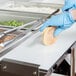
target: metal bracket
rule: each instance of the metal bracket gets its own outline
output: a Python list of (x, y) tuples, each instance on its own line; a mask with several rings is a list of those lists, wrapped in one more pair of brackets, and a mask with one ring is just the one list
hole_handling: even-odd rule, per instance
[[(55, 64), (49, 69), (45, 76), (51, 76), (51, 75), (55, 70), (55, 68), (57, 68), (65, 58), (67, 55), (68, 54), (70, 53), (71, 49), (71, 48), (76, 47), (76, 42), (75, 42), (67, 49), (69, 50), (65, 50), (67, 51), (61, 56), (59, 60), (57, 60)], [(72, 74), (72, 76), (73, 76), (73, 75)]]
[(75, 76), (76, 63), (75, 64), (76, 60), (76, 54), (75, 56), (76, 52), (76, 41), (75, 43), (71, 48), (71, 76)]

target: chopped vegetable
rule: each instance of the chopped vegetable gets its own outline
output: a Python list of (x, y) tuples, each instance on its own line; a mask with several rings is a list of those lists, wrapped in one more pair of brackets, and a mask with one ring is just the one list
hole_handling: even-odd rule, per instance
[(24, 23), (19, 21), (13, 20), (9, 21), (0, 22), (0, 25), (5, 25), (17, 27), (23, 25)]

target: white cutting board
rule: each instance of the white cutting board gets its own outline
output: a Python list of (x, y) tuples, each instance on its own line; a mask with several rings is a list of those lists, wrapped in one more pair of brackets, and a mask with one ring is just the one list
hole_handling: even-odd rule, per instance
[(69, 47), (76, 41), (76, 24), (74, 25), (70, 28), (64, 31), (59, 35), (57, 40), (56, 43), (52, 44), (54, 45), (46, 46), (42, 44), (40, 34), (42, 33), (39, 32), (31, 37), (26, 41), (25, 41), (17, 47), (8, 53), (4, 56), (0, 58), (1, 61), (4, 57), (5, 58), (12, 59), (20, 61), (32, 63), (37, 64), (38, 64), (41, 66), (38, 68), (48, 70), (64, 53), (65, 52), (66, 52)]

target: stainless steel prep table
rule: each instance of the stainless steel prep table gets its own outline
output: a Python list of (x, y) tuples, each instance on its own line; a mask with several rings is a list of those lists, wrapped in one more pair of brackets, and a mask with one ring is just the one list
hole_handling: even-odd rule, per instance
[(2, 57), (1, 56), (0, 61), (1, 61), (5, 58), (12, 60), (14, 60), (22, 62), (26, 62), (28, 63), (40, 65), (39, 68), (39, 69), (48, 70), (60, 59), (63, 55), (72, 45), (76, 40), (76, 31), (75, 27), (76, 29), (76, 25), (75, 23), (72, 27), (64, 31), (59, 35), (57, 40), (55, 44), (48, 46), (43, 45), (41, 42), (41, 35), (40, 37), (41, 33), (39, 32), (38, 32), (31, 37), (29, 38), (20, 45), (12, 50), (12, 51), (8, 53)]
[[(35, 19), (36, 21), (36, 19), (40, 19), (41, 20), (40, 18), (45, 18), (49, 16), (48, 14), (44, 14), (34, 13), (25, 12), (27, 13), (23, 12), (11, 11), (7, 10), (9, 11), (5, 10), (0, 10), (0, 14), (1, 12), (0, 17), (1, 17), (0, 21), (4, 21), (7, 20), (7, 21), (11, 19), (17, 19), (22, 21), (23, 20), (24, 22), (26, 17), (28, 19), (26, 20), (27, 22), (31, 21)], [(23, 38), (23, 36), (19, 38), (21, 39), (18, 40), (18, 39), (13, 42), (4, 48), (5, 49), (0, 50), (1, 51), (0, 56), (1, 59), (3, 57), (3, 55), (10, 51), (12, 50), (10, 49), (16, 48), (11, 46), (13, 45), (12, 44), (15, 46), (16, 46), (15, 42), (16, 44), (16, 42), (24, 40), (25, 39), (26, 41), (25, 37), (26, 39), (26, 34)], [(0, 27), (2, 28), (6, 28), (4, 27), (9, 28), (15, 28), (13, 27), (3, 26), (1, 25)], [(2, 64), (1, 65), (0, 68), (0, 73), (1, 75), (1, 70)], [(31, 33), (30, 31), (27, 35)], [(3, 63), (2, 62), (3, 58), (1, 61), (1, 63)], [(38, 65), (36, 64), (37, 66), (34, 67), (38, 67)], [(19, 44), (22, 43), (22, 42), (19, 43)], [(20, 17), (20, 18), (19, 19), (19, 17)], [(38, 23), (38, 22), (37, 21), (37, 23)], [(34, 24), (34, 26), (35, 26), (35, 25)], [(18, 70), (19, 70), (19, 69), (18, 68)], [(18, 73), (19, 73), (19, 72), (18, 71)], [(17, 44), (18, 44), (18, 43), (17, 43)], [(15, 45), (14, 45), (14, 44), (15, 44)], [(1, 57), (1, 56), (2, 56), (2, 57)]]
[[(2, 71), (9, 72), (13, 72), (12, 70), (14, 68), (14, 71), (16, 74), (15, 69), (17, 70), (20, 70), (15, 68), (17, 68), (17, 67), (13, 67), (16, 62), (16, 64), (23, 64), (25, 67), (25, 65), (29, 66), (28, 65), (31, 67), (32, 66), (36, 68), (37, 71), (37, 73), (39, 69), (46, 70), (49, 72), (47, 73), (48, 75), (50, 70), (50, 73), (53, 72), (54, 67), (52, 67), (56, 65), (54, 64), (57, 64), (62, 63), (60, 62), (65, 58), (66, 54), (66, 53), (68, 50), (76, 40), (76, 27), (75, 25), (73, 26), (67, 30), (66, 30), (59, 35), (58, 38), (57, 42), (54, 44), (50, 46), (46, 46), (42, 44), (41, 39), (41, 34), (42, 33), (38, 32), (34, 34), (29, 38), (26, 40), (24, 40), (26, 36), (25, 36), (22, 38), (20, 39), (25, 41), (22, 42), (24, 43), (22, 43), (17, 47), (13, 49), (8, 53), (5, 55), (1, 57), (0, 56), (1, 65), (2, 63), (1, 67)], [(7, 65), (6, 63), (11, 64), (13, 65), (11, 66)], [(36, 74), (36, 72), (33, 72), (36, 76), (38, 76), (38, 72), (37, 75)], [(39, 15), (35, 18), (38, 18), (42, 15)], [(33, 16), (31, 13), (28, 15)], [(38, 14), (36, 14), (34, 13), (34, 16)], [(8, 70), (8, 67), (12, 69), (10, 70), (9, 68)], [(27, 11), (26, 16), (28, 13)], [(22, 13), (25, 14), (25, 12)], [(25, 70), (28, 71), (28, 69)], [(2, 8), (1, 10), (3, 10)], [(5, 11), (7, 11), (6, 9)], [(61, 59), (62, 57), (63, 59)], [(13, 62), (14, 64), (12, 64)], [(30, 73), (29, 71), (28, 73)]]

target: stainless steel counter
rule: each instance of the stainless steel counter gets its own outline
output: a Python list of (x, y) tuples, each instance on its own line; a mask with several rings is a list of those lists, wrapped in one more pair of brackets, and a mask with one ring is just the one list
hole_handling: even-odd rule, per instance
[(3, 58), (6, 58), (20, 61), (27, 62), (40, 65), (40, 67), (38, 68), (48, 70), (52, 65), (53, 67), (54, 62), (55, 64), (56, 62), (68, 49), (69, 47), (70, 49), (70, 47), (76, 40), (76, 28), (75, 30), (76, 26), (74, 24), (72, 27), (64, 31), (59, 35), (57, 40), (55, 44), (54, 42), (54, 44), (49, 46), (45, 46), (42, 44), (41, 37), (41, 33), (39, 32), (35, 34), (22, 43), (22, 44), (15, 48), (10, 52), (4, 56), (0, 58), (1, 61)]

